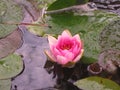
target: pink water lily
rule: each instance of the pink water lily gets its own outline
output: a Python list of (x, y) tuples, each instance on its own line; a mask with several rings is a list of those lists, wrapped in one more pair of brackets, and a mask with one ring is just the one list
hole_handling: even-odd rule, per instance
[(75, 65), (75, 63), (79, 61), (83, 53), (84, 49), (83, 50), (83, 45), (80, 38), (79, 34), (77, 34), (74, 36), (72, 36), (70, 32), (68, 30), (64, 30), (61, 35), (59, 35), (57, 39), (51, 36), (48, 36), (49, 45), (50, 47), (50, 52), (49, 50), (45, 50), (46, 55), (50, 58), (50, 60), (57, 63), (62, 65), (64, 67), (70, 67)]

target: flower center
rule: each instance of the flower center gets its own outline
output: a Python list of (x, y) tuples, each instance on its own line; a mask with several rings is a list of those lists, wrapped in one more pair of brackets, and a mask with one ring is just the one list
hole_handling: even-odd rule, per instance
[(68, 50), (71, 49), (72, 45), (70, 44), (63, 44), (61, 47), (62, 50), (66, 50), (64, 49)]

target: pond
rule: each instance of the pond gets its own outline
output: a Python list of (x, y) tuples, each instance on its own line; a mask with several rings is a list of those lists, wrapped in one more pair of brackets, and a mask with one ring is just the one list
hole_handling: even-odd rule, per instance
[[(41, 0), (36, 3), (36, 1), (28, 0), (13, 0), (15, 1), (8, 0), (8, 2), (1, 0), (0, 8), (6, 5), (6, 7), (0, 9), (0, 11), (5, 11), (0, 13), (0, 38), (4, 38), (0, 42), (0, 49), (2, 54), (0, 54), (0, 58), (2, 58), (13, 52), (21, 57), (23, 63), (20, 63), (21, 67), (18, 66), (12, 67), (12, 69), (17, 68), (14, 70), (19, 69), (17, 74), (7, 78), (11, 83), (8, 82), (11, 89), (9, 90), (92, 90), (91, 85), (94, 90), (98, 89), (101, 90), (118, 90), (120, 87), (120, 29), (120, 0), (87, 0), (92, 1), (96, 3), (98, 10), (91, 14), (86, 14), (86, 13), (82, 15), (77, 11), (70, 13), (58, 14), (46, 15), (41, 20), (42, 13), (40, 13), (42, 9), (38, 10), (38, 3), (40, 8), (47, 4), (46, 3), (50, 5), (47, 10), (61, 9), (61, 7), (66, 7), (71, 8), (73, 4), (77, 4), (82, 2), (79, 0), (73, 0), (67, 1), (61, 0), (51, 0), (50, 2), (46, 1), (46, 0), (42, 2)], [(47, 36), (49, 34), (50, 36), (57, 37), (64, 29), (68, 29), (72, 35), (76, 34), (80, 34), (80, 38), (84, 43), (84, 52), (83, 56), (80, 61), (76, 63), (74, 67), (64, 67), (56, 62), (51, 62), (45, 53), (45, 50), (49, 50), (49, 40)], [(16, 3), (13, 7), (14, 1), (18, 4), (17, 6), (21, 6), (23, 10), (16, 8)], [(19, 28), (14, 31), (18, 32), (12, 36), (9, 36), (14, 29)], [(3, 67), (7, 67), (7, 64), (4, 64), (4, 62), (0, 62), (0, 65), (3, 65)], [(2, 50), (4, 51), (3, 47), (7, 49), (4, 54)], [(2, 29), (7, 30), (7, 32), (2, 31)], [(84, 80), (81, 82), (76, 82), (80, 80)], [(23, 18), (22, 22), (20, 23), (21, 18)], [(82, 5), (88, 5), (88, 3)], [(47, 14), (50, 11), (46, 11)], [(112, 11), (114, 13), (108, 13)], [(67, 49), (64, 46), (63, 49)], [(19, 65), (16, 61), (16, 65)], [(0, 89), (2, 86), (0, 83)], [(15, 15), (11, 14), (14, 13)], [(37, 19), (39, 22), (38, 24)], [(37, 25), (37, 30), (36, 28)], [(23, 70), (22, 68), (23, 65)], [(11, 71), (10, 74), (11, 76)]]

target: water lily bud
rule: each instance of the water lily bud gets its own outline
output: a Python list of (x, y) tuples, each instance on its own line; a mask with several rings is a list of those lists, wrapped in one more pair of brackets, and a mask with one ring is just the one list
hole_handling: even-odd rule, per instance
[(70, 32), (68, 30), (64, 30), (61, 35), (59, 35), (57, 39), (51, 36), (48, 36), (49, 46), (50, 46), (50, 50), (45, 50), (46, 55), (50, 58), (50, 60), (59, 64), (63, 66), (64, 67), (72, 67), (74, 66), (76, 62), (78, 62), (83, 54), (84, 50), (83, 47), (83, 43), (81, 41), (79, 34), (77, 34), (74, 36), (72, 36)]

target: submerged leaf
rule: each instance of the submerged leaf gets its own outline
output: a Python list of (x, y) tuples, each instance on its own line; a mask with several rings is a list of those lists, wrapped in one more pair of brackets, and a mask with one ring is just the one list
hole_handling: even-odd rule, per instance
[(86, 79), (78, 80), (77, 82), (73, 83), (81, 89), (84, 90), (120, 90), (120, 86), (114, 82), (108, 79), (103, 78), (99, 77), (97, 77), (93, 76), (95, 77), (84, 78)]
[(22, 16), (22, 11), (20, 7), (13, 2), (13, 0), (0, 0), (0, 38), (2, 38), (13, 32), (17, 27), (16, 25), (10, 25), (6, 23), (19, 23), (21, 21), (23, 14)]
[(7, 79), (15, 76), (21, 72), (23, 68), (23, 61), (22, 61), (20, 56), (13, 54), (10, 55), (6, 57), (1, 59), (0, 62), (0, 79)]
[(22, 33), (19, 29), (17, 30), (16, 30), (12, 33), (6, 37), (1, 39), (0, 40), (0, 58), (2, 58), (12, 53), (21, 46), (23, 41), (22, 40)]

